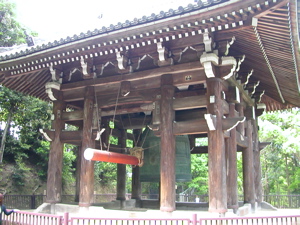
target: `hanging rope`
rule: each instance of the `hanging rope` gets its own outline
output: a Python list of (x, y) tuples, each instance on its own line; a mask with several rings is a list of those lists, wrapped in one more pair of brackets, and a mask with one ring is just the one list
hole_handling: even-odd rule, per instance
[[(121, 84), (120, 82), (119, 88), (117, 94), (117, 96), (114, 110), (113, 121), (112, 121), (114, 124), (116, 113), (116, 112), (118, 104), (119, 98), (121, 88)], [(109, 151), (110, 147), (110, 141), (109, 139), (108, 142), (108, 146), (107, 151)], [(112, 130), (111, 128), (109, 138), (110, 139), (111, 135), (112, 137), (112, 132), (113, 128)]]
[[(102, 145), (102, 140), (101, 136), (105, 129), (103, 128), (104, 129), (100, 130), (101, 127), (100, 122), (99, 109), (98, 104), (98, 100), (97, 95), (95, 89), (94, 91), (96, 103), (96, 112), (97, 126), (98, 130), (96, 140), (99, 140), (100, 148), (100, 150), (104, 150), (102, 148), (103, 143)], [(93, 79), (94, 85), (94, 89), (96, 85), (95, 84), (95, 75)]]

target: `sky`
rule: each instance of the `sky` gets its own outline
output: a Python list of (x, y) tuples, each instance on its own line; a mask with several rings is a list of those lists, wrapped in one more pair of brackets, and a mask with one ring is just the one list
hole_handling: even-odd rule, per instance
[(145, 1), (139, 0), (10, 0), (16, 3), (16, 8), (17, 20), (25, 27), (39, 34), (39, 37), (49, 40), (54, 39), (52, 40), (63, 38), (91, 30), (98, 29), (111, 24), (117, 24), (118, 22), (122, 22), (136, 18), (140, 18), (145, 15), (149, 16), (152, 13), (158, 13), (161, 11), (166, 11), (171, 8), (176, 9), (180, 6), (186, 6), (191, 3), (194, 3), (194, 0), (149, 0)]

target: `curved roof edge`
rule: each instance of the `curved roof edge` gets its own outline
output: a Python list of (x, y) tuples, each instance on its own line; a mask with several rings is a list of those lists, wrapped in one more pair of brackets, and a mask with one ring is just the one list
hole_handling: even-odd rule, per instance
[(229, 0), (210, 0), (203, 2), (200, 0), (195, 4), (189, 4), (187, 7), (179, 6), (177, 10), (171, 9), (167, 11), (162, 11), (158, 14), (153, 13), (149, 16), (144, 16), (138, 19), (136, 18), (132, 21), (127, 20), (122, 23), (120, 22), (115, 25), (111, 24), (111, 25), (107, 27), (103, 26), (101, 29), (97, 29), (97, 28), (93, 31), (88, 30), (86, 33), (82, 33), (73, 35), (72, 37), (68, 36), (59, 40), (55, 40), (46, 44), (39, 45), (29, 48), (24, 49), (10, 54), (0, 53), (0, 62), (18, 58), (24, 56), (41, 51), (60, 46), (88, 38), (100, 35), (119, 30), (126, 29), (145, 24), (161, 20), (170, 18), (184, 14), (193, 12), (202, 9), (214, 6), (224, 2), (231, 1)]

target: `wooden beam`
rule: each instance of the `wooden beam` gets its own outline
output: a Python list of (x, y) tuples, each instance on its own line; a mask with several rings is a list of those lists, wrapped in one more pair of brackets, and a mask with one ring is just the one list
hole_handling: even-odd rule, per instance
[(231, 117), (223, 119), (222, 120), (222, 126), (223, 130), (229, 131), (234, 128), (240, 123), (244, 122), (246, 118), (244, 117)]
[(239, 90), (243, 99), (246, 103), (246, 104), (250, 106), (254, 106), (255, 104), (255, 102), (253, 100), (244, 89), (243, 86), (234, 78), (232, 77), (228, 79), (228, 81), (231, 85), (232, 86), (236, 86)]
[(140, 117), (127, 118), (123, 118), (121, 123), (118, 124), (119, 128), (126, 129), (142, 129), (144, 128), (151, 123), (152, 117), (150, 116), (138, 116)]
[[(180, 73), (176, 74), (173, 74), (173, 82), (174, 86), (177, 86), (180, 90), (180, 88), (185, 86), (194, 85), (198, 84), (205, 83), (206, 76), (204, 71), (202, 68), (201, 70), (185, 72)], [(200, 63), (198, 67), (202, 67), (200, 65)]]
[(200, 62), (189, 62), (191, 63), (187, 63), (158, 68), (155, 69), (142, 71), (133, 73), (134, 74), (126, 74), (110, 76), (108, 77), (98, 78), (70, 83), (64, 84), (62, 84), (61, 89), (63, 91), (79, 89), (86, 86), (104, 86), (113, 84), (117, 84), (123, 81), (135, 81), (144, 79), (148, 78), (159, 77), (164, 74), (177, 74), (186, 72), (199, 71), (203, 70), (202, 66), (201, 66)]
[(129, 114), (133, 113), (146, 112), (151, 112), (153, 109), (153, 103), (146, 103), (138, 106), (132, 107), (133, 106), (127, 107), (117, 107), (117, 109), (102, 109), (102, 115), (103, 117), (117, 115)]
[(237, 141), (237, 145), (240, 146), (244, 148), (248, 147), (248, 144), (247, 137), (244, 136), (237, 131), (236, 134)]
[(259, 151), (263, 149), (272, 143), (270, 142), (259, 142)]
[(191, 153), (192, 154), (203, 154), (208, 153), (208, 146), (196, 146), (198, 147), (193, 147)]
[(113, 107), (117, 104), (119, 106), (123, 105), (138, 104), (150, 103), (155, 101), (156, 97), (156, 96), (160, 94), (160, 89), (145, 89), (147, 90), (131, 91), (128, 95), (123, 97), (123, 96), (118, 95), (118, 92), (115, 93), (110, 95), (98, 96), (97, 99), (98, 103), (97, 103), (99, 108), (106, 108)]
[(75, 111), (67, 112), (62, 112), (62, 120), (66, 121), (64, 122), (70, 121), (74, 121), (83, 120), (83, 110), (73, 110)]
[(208, 129), (208, 127), (205, 119), (197, 119), (195, 120), (191, 120), (187, 121), (177, 122), (173, 124), (173, 134), (175, 135), (179, 135), (196, 134), (207, 133)]
[(175, 116), (175, 121), (178, 122), (192, 120), (203, 119), (205, 114), (207, 113), (207, 112), (206, 108), (200, 108), (202, 109), (198, 109), (186, 110), (176, 111)]
[(206, 96), (204, 95), (200, 95), (202, 96), (195, 96), (187, 97), (176, 99), (173, 100), (173, 109), (176, 110), (184, 110), (198, 108), (205, 108), (207, 107)]

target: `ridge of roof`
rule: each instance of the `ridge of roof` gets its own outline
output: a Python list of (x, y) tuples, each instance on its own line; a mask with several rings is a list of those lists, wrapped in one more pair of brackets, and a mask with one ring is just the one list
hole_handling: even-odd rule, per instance
[(6, 51), (0, 53), (0, 62), (3, 61), (9, 60), (28, 55), (29, 54), (45, 50), (62, 45), (67, 44), (88, 38), (99, 35), (114, 31), (120, 30), (156, 21), (192, 12), (197, 10), (207, 8), (224, 2), (231, 1), (229, 0), (208, 0), (204, 2), (199, 0), (194, 4), (188, 4), (186, 7), (180, 6), (176, 9), (170, 9), (167, 11), (161, 11), (157, 14), (153, 13), (149, 16), (144, 16), (140, 18), (135, 18), (131, 21), (127, 20), (124, 22), (118, 22), (116, 25), (112, 24), (108, 26), (104, 26), (98, 30), (97, 28), (92, 31), (89, 30), (85, 33), (81, 32), (79, 35), (75, 34), (72, 37), (68, 36), (59, 40), (55, 40), (46, 44), (37, 45), (30, 48), (26, 47), (21, 50), (20, 46), (15, 46), (15, 48), (9, 48), (10, 52), (14, 50), (20, 50), (10, 54)]

